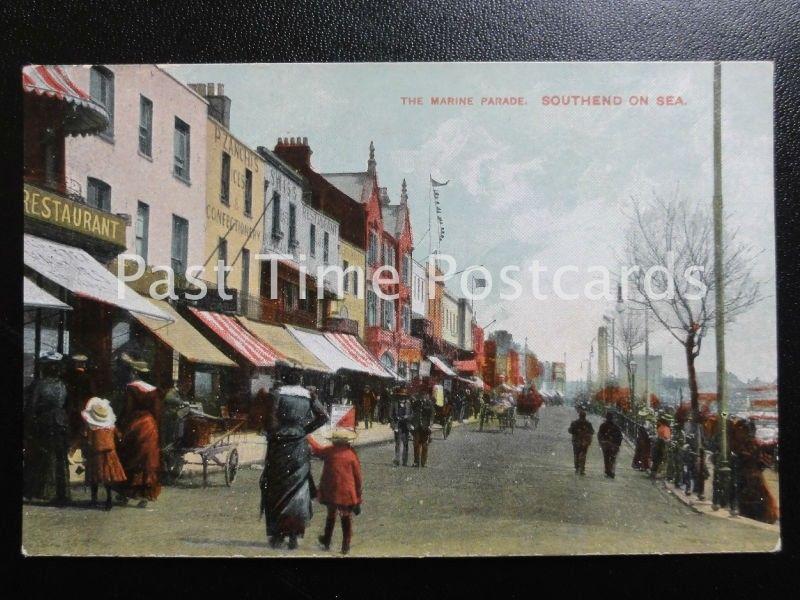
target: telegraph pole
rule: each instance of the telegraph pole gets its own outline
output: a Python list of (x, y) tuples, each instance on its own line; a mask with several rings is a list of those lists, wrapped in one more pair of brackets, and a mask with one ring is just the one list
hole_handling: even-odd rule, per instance
[(730, 491), (730, 470), (728, 453), (727, 426), (728, 409), (727, 402), (724, 330), (725, 326), (724, 283), (723, 210), (721, 152), (721, 65), (719, 61), (714, 62), (714, 109), (713, 142), (714, 184), (713, 207), (714, 238), (715, 290), (715, 326), (718, 424), (719, 447), (714, 473), (714, 482), (713, 505), (715, 509), (729, 505)]

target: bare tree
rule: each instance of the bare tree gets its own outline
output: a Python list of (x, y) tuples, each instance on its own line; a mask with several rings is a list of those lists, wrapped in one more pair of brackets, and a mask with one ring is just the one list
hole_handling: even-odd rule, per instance
[(634, 361), (634, 353), (645, 341), (645, 331), (641, 309), (631, 309), (630, 307), (621, 314), (618, 322), (619, 332), (615, 350), (619, 355), (626, 370), (627, 376), (628, 387), (630, 395), (631, 408), (633, 408), (635, 395), (634, 384), (634, 374), (632, 368), (632, 364)]
[[(656, 196), (646, 203), (635, 199), (626, 238), (626, 260), (631, 269), (640, 268), (628, 278), (635, 292), (629, 295), (628, 300), (646, 310), (684, 347), (687, 368), (692, 410), (696, 418), (699, 408), (695, 362), (701, 351), (703, 340), (715, 323), (715, 286), (713, 222), (710, 211), (710, 203), (691, 203), (679, 198), (677, 193), (669, 200)], [(737, 239), (737, 230), (726, 226), (725, 257), (723, 278), (725, 289), (725, 321), (729, 323), (762, 299), (759, 282), (751, 277), (751, 268), (756, 254), (752, 247)], [(623, 290), (628, 283), (623, 280)]]

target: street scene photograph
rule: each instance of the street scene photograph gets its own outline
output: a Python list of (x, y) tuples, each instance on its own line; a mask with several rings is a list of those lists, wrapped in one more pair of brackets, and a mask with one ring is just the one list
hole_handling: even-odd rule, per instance
[(693, 62), (117, 64), (32, 64), (22, 67), (24, 170), (22, 553), (27, 556), (376, 557), (768, 553), (781, 551), (774, 190), (772, 62)]

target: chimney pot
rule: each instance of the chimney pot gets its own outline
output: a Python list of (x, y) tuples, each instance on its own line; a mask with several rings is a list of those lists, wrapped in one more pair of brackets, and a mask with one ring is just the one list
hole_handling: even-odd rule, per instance
[(308, 145), (308, 138), (304, 136), (303, 139), (303, 145)]
[(224, 95), (224, 84), (220, 83), (217, 83), (217, 95)]
[(213, 96), (214, 94), (214, 83), (207, 83), (207, 95), (209, 96)]

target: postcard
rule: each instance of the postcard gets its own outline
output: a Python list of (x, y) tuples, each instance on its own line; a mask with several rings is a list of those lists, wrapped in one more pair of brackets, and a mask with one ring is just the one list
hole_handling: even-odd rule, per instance
[(768, 62), (458, 63), (25, 65), (21, 73), (24, 96), (24, 476), (22, 552), (27, 555), (277, 557), (492, 556), (773, 552), (781, 548), (773, 157), (773, 64)]

